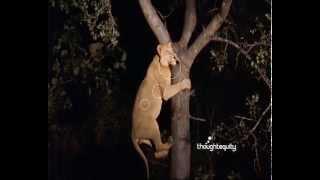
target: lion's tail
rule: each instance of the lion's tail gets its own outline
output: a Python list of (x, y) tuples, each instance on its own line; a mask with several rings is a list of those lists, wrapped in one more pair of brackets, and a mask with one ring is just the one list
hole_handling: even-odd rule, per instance
[(149, 168), (147, 159), (142, 150), (138, 144), (138, 140), (136, 139), (132, 136), (131, 136), (134, 147), (139, 154), (142, 158), (145, 164), (147, 176), (147, 179), (149, 179)]

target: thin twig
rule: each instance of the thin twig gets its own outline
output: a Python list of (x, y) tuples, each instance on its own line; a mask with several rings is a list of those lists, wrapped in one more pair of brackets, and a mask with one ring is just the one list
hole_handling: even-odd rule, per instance
[(249, 132), (249, 133), (253, 133), (257, 127), (260, 123), (264, 116), (269, 110), (271, 108), (271, 104), (268, 105), (268, 106), (261, 115), (257, 122), (254, 126)]
[(219, 9), (217, 8), (213, 8), (208, 11), (209, 14), (213, 13), (217, 11), (219, 11)]
[(233, 116), (236, 118), (250, 121), (254, 121), (254, 119), (245, 117), (244, 116), (240, 116), (236, 115), (237, 116)]
[(254, 165), (255, 164), (257, 169), (255, 170), (257, 170), (257, 174), (259, 175), (261, 171), (261, 167), (259, 155), (258, 150), (258, 144), (256, 136), (252, 133), (249, 134), (253, 137), (254, 141), (255, 154), (256, 158), (255, 157), (255, 161)]
[(264, 81), (267, 85), (270, 90), (271, 90), (271, 83), (269, 79), (269, 78), (266, 77), (265, 73), (262, 72), (260, 68), (257, 68), (257, 72), (258, 72), (260, 76)]
[(191, 115), (189, 115), (189, 118), (193, 120), (201, 121), (202, 122), (206, 122), (207, 120), (203, 118), (195, 117)]

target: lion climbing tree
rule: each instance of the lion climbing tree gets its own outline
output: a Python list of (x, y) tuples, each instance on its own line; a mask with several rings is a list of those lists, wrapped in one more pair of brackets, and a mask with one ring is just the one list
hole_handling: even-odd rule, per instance
[[(181, 61), (181, 67), (176, 66), (172, 69), (172, 73), (175, 78), (173, 80), (173, 84), (189, 77), (190, 70), (193, 63), (200, 51), (211, 41), (215, 38), (217, 38), (216, 33), (219, 29), (228, 15), (233, 0), (223, 0), (220, 7), (219, 11), (212, 19), (204, 30), (195, 39), (193, 43), (188, 43), (196, 26), (197, 19), (196, 10), (196, 4), (195, 0), (185, 0), (185, 7), (186, 7), (184, 19), (184, 24), (182, 34), (180, 40), (174, 43), (174, 49)], [(189, 112), (189, 107), (190, 91), (183, 91), (174, 96), (171, 101), (172, 115), (171, 131), (174, 142), (171, 153), (171, 166), (170, 175), (171, 179), (180, 180), (189, 179), (190, 173), (191, 154), (190, 133), (190, 125), (189, 121), (190, 117)], [(139, 0), (139, 3), (147, 22), (161, 45), (172, 41), (171, 38), (166, 27), (159, 17), (150, 0)]]

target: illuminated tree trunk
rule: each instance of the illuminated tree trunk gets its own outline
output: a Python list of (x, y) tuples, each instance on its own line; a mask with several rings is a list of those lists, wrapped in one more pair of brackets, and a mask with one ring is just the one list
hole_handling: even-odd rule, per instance
[[(174, 141), (174, 145), (172, 146), (171, 153), (171, 179), (188, 179), (190, 174), (191, 154), (190, 132), (189, 109), (189, 100), (190, 96), (189, 94), (189, 90), (186, 90), (173, 97), (171, 101), (172, 111), (171, 133)], [(186, 70), (182, 70), (184, 73), (180, 73), (179, 71), (173, 71), (173, 76), (178, 77), (172, 81), (175, 83), (187, 78), (189, 78), (189, 74), (185, 73), (185, 71)]]
[[(172, 71), (173, 77), (173, 83), (176, 83), (188, 78), (192, 64), (199, 53), (215, 36), (215, 34), (221, 26), (227, 16), (231, 6), (232, 0), (223, 0), (221, 4), (221, 10), (213, 18), (204, 30), (198, 36), (190, 46), (189, 41), (196, 25), (196, 0), (186, 0), (186, 9), (184, 19), (184, 25), (181, 37), (179, 41), (174, 43), (174, 49), (180, 59), (180, 64), (174, 67)], [(190, 90), (185, 90), (180, 92), (172, 98), (171, 104), (172, 112), (172, 116), (171, 131), (174, 142), (171, 151), (171, 172), (170, 177), (174, 180), (185, 180), (190, 178), (191, 153), (190, 134), (189, 110)], [(140, 6), (148, 24), (152, 30), (161, 45), (172, 41), (167, 29), (159, 17), (150, 0), (139, 0)]]

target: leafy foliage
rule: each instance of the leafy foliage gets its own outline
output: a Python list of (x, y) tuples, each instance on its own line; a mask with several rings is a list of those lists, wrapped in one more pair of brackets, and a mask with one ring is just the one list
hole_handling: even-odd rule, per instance
[[(237, 145), (239, 153), (248, 152), (252, 155), (248, 157), (252, 163), (257, 176), (265, 176), (267, 172), (267, 167), (262, 160), (268, 160), (271, 146), (270, 135), (271, 137), (270, 97), (271, 89), (267, 88), (271, 75), (271, 33), (270, 25), (271, 21), (270, 14), (265, 14), (265, 17), (254, 18), (254, 26), (249, 28), (247, 32), (237, 31), (236, 25), (232, 21), (227, 21), (218, 36), (227, 40), (220, 42), (216, 42), (214, 47), (209, 51), (211, 64), (211, 70), (218, 73), (222, 73), (227, 64), (240, 72), (247, 73), (253, 81), (260, 82), (259, 86), (264, 88), (258, 88), (254, 87), (243, 103), (245, 108), (245, 112), (241, 112), (242, 115), (230, 115), (225, 119), (213, 120), (213, 117), (206, 117), (211, 122), (216, 122), (214, 126), (209, 130), (209, 134), (215, 143), (226, 144), (231, 143)], [(200, 161), (195, 173), (197, 179), (209, 179), (214, 176), (213, 162), (217, 163), (218, 167), (217, 159), (221, 159), (226, 158), (228, 153), (221, 151), (207, 152), (205, 160)], [(229, 179), (241, 179), (241, 172), (230, 170), (227, 177)], [(198, 151), (194, 151), (195, 156), (201, 156)]]
[[(52, 30), (51, 35), (53, 38), (49, 43), (48, 72), (48, 128), (53, 127), (60, 128), (59, 122), (64, 122), (66, 118), (71, 118), (65, 114), (73, 111), (75, 107), (84, 106), (86, 102), (75, 102), (80, 98), (89, 99), (89, 103), (94, 101), (96, 109), (90, 112), (94, 114), (98, 109), (104, 107), (111, 99), (113, 91), (118, 86), (121, 73), (126, 69), (126, 53), (120, 48), (118, 43), (119, 33), (114, 18), (111, 13), (111, 4), (110, 0), (49, 0), (48, 8), (54, 20), (61, 22), (60, 28), (56, 28)], [(100, 121), (109, 121), (105, 116), (100, 118), (99, 122), (93, 126), (98, 126), (106, 124)], [(104, 103), (97, 100), (97, 96), (101, 96)]]

